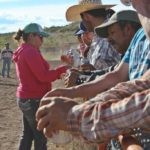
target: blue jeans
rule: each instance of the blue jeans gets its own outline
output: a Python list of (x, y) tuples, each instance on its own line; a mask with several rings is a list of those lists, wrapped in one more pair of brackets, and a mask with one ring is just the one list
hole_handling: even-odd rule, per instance
[(9, 58), (4, 58), (3, 61), (2, 72), (2, 76), (5, 77), (5, 71), (7, 73), (7, 77), (9, 77), (10, 68), (11, 64), (11, 59)]
[(43, 133), (39, 131), (36, 129), (37, 125), (37, 123), (35, 117), (36, 112), (39, 106), (40, 99), (25, 99), (25, 100), (17, 98), (19, 99), (17, 99), (18, 105), (23, 113), (23, 130), (22, 135), (20, 140), (19, 149), (20, 150), (31, 150), (32, 145), (32, 141), (34, 141), (34, 149), (37, 150), (47, 150), (47, 145), (46, 147), (47, 141), (47, 140), (43, 134)]

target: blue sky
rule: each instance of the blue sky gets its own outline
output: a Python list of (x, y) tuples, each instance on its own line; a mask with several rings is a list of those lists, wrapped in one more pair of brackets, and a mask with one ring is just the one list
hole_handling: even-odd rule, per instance
[[(70, 6), (78, 3), (78, 0), (0, 0), (0, 33), (4, 33), (16, 31), (20, 28), (22, 29), (25, 25), (31, 22), (35, 22), (40, 24), (44, 27), (56, 26), (65, 25), (69, 23), (65, 20), (65, 13), (66, 9)], [(123, 7), (123, 5), (121, 5), (120, 0), (113, 0), (114, 5), (115, 4), (118, 4), (118, 6), (114, 7), (115, 10), (128, 9), (127, 7)], [(103, 0), (101, 1), (105, 4), (110, 4), (110, 0)]]

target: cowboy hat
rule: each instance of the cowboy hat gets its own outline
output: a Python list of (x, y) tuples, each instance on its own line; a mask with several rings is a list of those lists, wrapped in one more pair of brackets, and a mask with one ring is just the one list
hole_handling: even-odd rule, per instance
[(109, 27), (114, 24), (121, 21), (133, 22), (139, 24), (140, 24), (140, 22), (137, 12), (133, 10), (122, 10), (120, 11), (119, 11), (115, 13), (111, 16), (107, 22), (105, 22), (99, 26), (98, 25), (95, 29), (96, 34), (102, 37), (106, 38), (108, 35), (108, 27)]
[(106, 38), (108, 35), (108, 27), (116, 23), (121, 21), (132, 22), (139, 24), (140, 24), (140, 22), (137, 12), (133, 10), (123, 10), (119, 11), (115, 13), (111, 16), (112, 17), (108, 19), (107, 22), (105, 22), (99, 26), (98, 25), (95, 29), (96, 34), (102, 37)]
[(79, 4), (75, 5), (72, 6), (67, 9), (66, 14), (66, 20), (69, 21), (80, 21), (81, 19), (80, 14), (87, 11), (95, 9), (99, 9), (101, 8), (108, 9), (116, 5), (103, 5), (101, 1), (102, 0), (79, 0)]

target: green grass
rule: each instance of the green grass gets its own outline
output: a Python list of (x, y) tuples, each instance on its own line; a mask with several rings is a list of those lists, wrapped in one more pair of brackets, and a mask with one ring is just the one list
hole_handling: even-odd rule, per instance
[[(76, 40), (76, 36), (75, 38), (74, 33), (78, 27), (78, 23), (72, 23), (70, 24), (65, 26), (55, 27), (49, 27), (51, 28), (46, 27), (45, 29), (48, 33), (49, 31), (50, 36), (44, 39), (44, 42), (42, 48), (43, 50), (48, 51), (48, 50), (53, 51), (53, 49), (57, 49), (61, 50), (64, 44), (74, 43), (78, 42)], [(8, 42), (10, 43), (10, 47), (13, 49), (16, 49), (18, 45), (17, 44), (13, 38), (13, 37), (15, 33), (16, 32), (14, 32), (10, 33), (0, 34), (0, 49), (3, 49), (5, 43)]]
[(48, 61), (51, 61), (60, 60), (60, 55), (61, 55), (60, 51), (56, 52), (48, 51), (50, 52), (42, 52), (42, 56)]

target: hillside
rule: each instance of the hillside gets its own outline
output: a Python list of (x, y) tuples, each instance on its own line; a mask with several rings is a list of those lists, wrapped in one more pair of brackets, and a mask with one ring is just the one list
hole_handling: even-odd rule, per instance
[[(49, 32), (50, 36), (49, 37), (44, 39), (44, 44), (43, 42), (42, 50), (47, 52), (48, 51), (58, 50), (62, 50), (69, 47), (71, 45), (75, 43), (77, 43), (76, 37), (73, 35), (76, 30), (78, 27), (78, 23), (71, 23), (71, 24), (64, 26), (59, 26), (45, 27), (44, 30), (48, 32)], [(12, 38), (15, 33), (16, 32), (14, 32), (10, 33), (0, 34), (0, 48), (1, 50), (4, 46), (4, 43), (9, 42), (11, 46), (12, 49), (15, 49), (17, 47), (17, 43)]]

